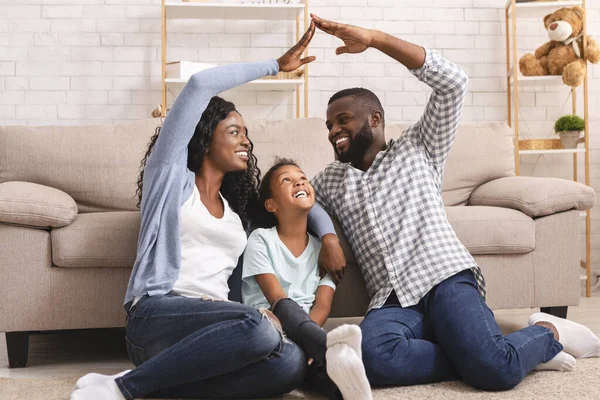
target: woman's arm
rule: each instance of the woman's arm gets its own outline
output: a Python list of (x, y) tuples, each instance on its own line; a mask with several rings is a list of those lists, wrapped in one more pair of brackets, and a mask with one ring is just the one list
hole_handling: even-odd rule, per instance
[(312, 320), (320, 326), (322, 327), (328, 319), (329, 314), (331, 310), (331, 306), (333, 299), (335, 291), (332, 287), (325, 285), (320, 285), (317, 289), (315, 297), (315, 301), (310, 311), (309, 315)]
[(153, 163), (187, 164), (187, 147), (195, 131), (197, 125), (211, 98), (222, 92), (256, 79), (269, 75), (274, 75), (280, 70), (275, 60), (265, 62), (253, 63), (243, 63), (219, 66), (195, 73), (191, 77), (183, 88), (170, 109), (164, 122), (152, 153), (148, 161), (149, 166)]
[(194, 74), (186, 84), (170, 109), (161, 129), (161, 131), (147, 164), (158, 163), (187, 163), (187, 146), (194, 133), (197, 124), (212, 97), (222, 92), (256, 79), (269, 75), (274, 75), (279, 71), (289, 72), (315, 60), (314, 56), (302, 58), (302, 54), (310, 42), (316, 27), (312, 24), (299, 42), (278, 59), (265, 62), (232, 64), (215, 67)]

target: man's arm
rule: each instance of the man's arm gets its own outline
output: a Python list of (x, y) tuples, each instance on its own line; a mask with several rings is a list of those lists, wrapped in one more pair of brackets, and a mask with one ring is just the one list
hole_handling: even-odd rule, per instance
[(318, 264), (330, 273), (337, 284), (343, 277), (346, 265), (346, 261), (337, 236), (333, 223), (329, 214), (321, 203), (325, 201), (324, 195), (325, 191), (323, 185), (323, 176), (324, 172), (321, 172), (311, 181), (314, 191), (316, 199), (315, 203), (308, 215), (308, 229), (321, 239), (322, 245), (319, 255)]
[(430, 159), (440, 167), (445, 163), (456, 133), (468, 84), (468, 78), (465, 72), (454, 64), (438, 55), (435, 51), (428, 50), (380, 31), (367, 29), (355, 26), (328, 21), (311, 14), (313, 20), (318, 28), (343, 40), (345, 44), (336, 50), (336, 54), (351, 53), (359, 53), (370, 47), (376, 48), (409, 68), (412, 74), (432, 88), (433, 92), (431, 96), (421, 119), (404, 134), (407, 136), (416, 135), (423, 143)]
[(436, 164), (441, 172), (446, 161), (456, 134), (462, 113), (464, 100), (468, 87), (468, 77), (464, 71), (432, 50), (427, 50), (425, 63), (421, 68), (409, 70), (410, 72), (433, 89), (423, 115), (417, 123), (408, 129), (405, 134), (407, 137), (416, 136), (424, 145), (430, 160)]
[(327, 285), (320, 285), (317, 289), (314, 302), (309, 314), (310, 318), (317, 324), (322, 327), (327, 320), (330, 312), (335, 290), (331, 287)]

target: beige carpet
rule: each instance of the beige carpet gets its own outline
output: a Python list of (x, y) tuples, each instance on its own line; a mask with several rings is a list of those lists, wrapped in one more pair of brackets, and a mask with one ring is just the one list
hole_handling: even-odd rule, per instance
[[(374, 390), (374, 400), (419, 399), (529, 399), (535, 398), (552, 399), (592, 399), (596, 400), (600, 399), (600, 359), (579, 360), (576, 370), (572, 372), (534, 372), (527, 376), (521, 384), (511, 391), (490, 393), (473, 389), (460, 382), (453, 382), (407, 387), (379, 389)], [(44, 400), (67, 399), (76, 379), (75, 377), (68, 379), (18, 379), (0, 378), (0, 400)], [(281, 398), (283, 400), (310, 399), (323, 399), (322, 397), (299, 391), (295, 391)]]

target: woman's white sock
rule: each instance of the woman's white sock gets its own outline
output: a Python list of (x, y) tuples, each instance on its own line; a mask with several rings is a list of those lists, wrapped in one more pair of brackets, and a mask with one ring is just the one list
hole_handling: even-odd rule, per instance
[(327, 338), (326, 366), (328, 375), (337, 386), (343, 395), (344, 400), (372, 400), (372, 394), (370, 385), (367, 378), (364, 366), (361, 359), (355, 350), (354, 346), (360, 347), (362, 336), (359, 326), (344, 325), (328, 333)]
[(114, 379), (110, 379), (97, 383), (91, 383), (79, 389), (74, 390), (71, 394), (70, 400), (125, 400), (125, 397), (123, 396)]
[(95, 373), (90, 373), (85, 375), (77, 380), (75, 387), (77, 390), (89, 384), (100, 383), (106, 380), (115, 379), (123, 376), (132, 370), (126, 370), (114, 375), (106, 375)]
[(540, 312), (532, 314), (529, 318), (529, 325), (533, 325), (537, 322), (549, 322), (555, 327), (559, 335), (559, 341), (563, 346), (565, 352), (576, 358), (600, 357), (600, 339), (588, 328), (580, 324), (561, 318), (556, 317), (549, 314)]
[(549, 361), (545, 363), (540, 364), (533, 369), (538, 370), (546, 370), (567, 371), (571, 371), (575, 368), (576, 364), (576, 359), (572, 356), (568, 354), (561, 350), (554, 358)]

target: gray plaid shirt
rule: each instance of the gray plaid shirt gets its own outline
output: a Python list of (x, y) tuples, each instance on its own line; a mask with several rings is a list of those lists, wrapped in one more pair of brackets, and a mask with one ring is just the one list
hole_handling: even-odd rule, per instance
[(371, 167), (364, 172), (346, 163), (336, 161), (330, 164), (312, 180), (317, 200), (324, 208), (338, 219), (361, 267), (363, 277), (371, 300), (369, 309), (381, 307), (394, 289), (402, 307), (414, 305), (437, 284), (465, 269), (472, 269), (481, 293), (485, 297), (484, 279), (476, 262), (457, 237), (447, 219), (441, 193), (443, 168), (455, 136), (468, 84), (468, 78), (464, 71), (432, 50), (426, 50), (426, 59), (423, 67), (411, 71), (417, 78), (431, 87), (433, 91), (421, 119), (405, 131), (400, 139), (390, 141), (386, 149), (378, 153)]

